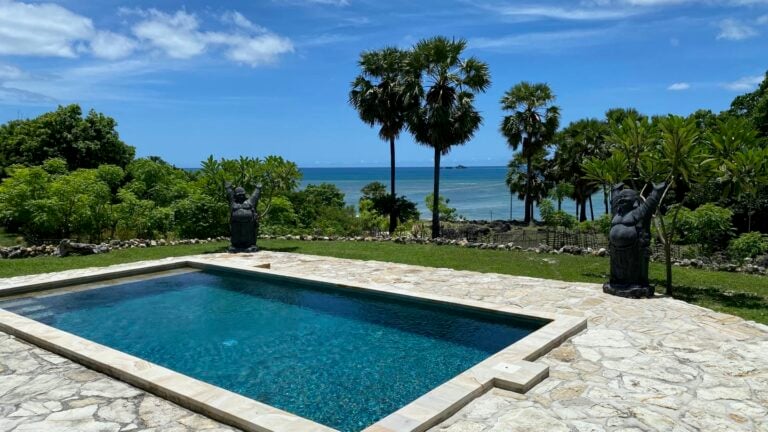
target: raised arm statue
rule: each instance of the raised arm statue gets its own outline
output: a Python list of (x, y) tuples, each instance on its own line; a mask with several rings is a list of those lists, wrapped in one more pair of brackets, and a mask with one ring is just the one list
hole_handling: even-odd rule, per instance
[(230, 212), (230, 231), (231, 243), (230, 252), (253, 252), (258, 251), (256, 244), (259, 220), (258, 207), (258, 203), (260, 196), (261, 188), (259, 184), (249, 198), (246, 194), (245, 189), (241, 187), (236, 187), (233, 191), (231, 183), (227, 182), (225, 188), (229, 200)]
[(609, 236), (610, 258), (610, 281), (603, 286), (604, 292), (625, 297), (653, 297), (654, 289), (650, 284), (648, 278), (648, 267), (650, 256), (650, 222), (661, 200), (666, 183), (654, 184), (652, 191), (643, 202), (637, 191), (630, 189), (625, 189), (623, 184), (615, 185), (612, 191), (611, 205), (613, 214)]

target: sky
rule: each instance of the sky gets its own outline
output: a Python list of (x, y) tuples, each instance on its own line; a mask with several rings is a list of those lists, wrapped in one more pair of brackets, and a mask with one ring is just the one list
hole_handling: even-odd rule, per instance
[[(157, 155), (180, 167), (197, 167), (206, 156), (223, 157), (280, 155), (304, 167), (389, 166), (388, 144), (379, 140), (376, 130), (362, 123), (348, 101), (350, 83), (360, 71), (357, 62), (362, 51), (391, 46), (409, 48), (419, 40), (438, 35), (468, 40), (466, 54), (487, 62), (493, 85), (476, 100), (485, 121), (471, 142), (452, 150), (443, 160), (444, 165), (504, 165), (513, 154), (498, 131), (503, 114), (499, 102), (504, 92), (520, 81), (549, 83), (562, 110), (561, 125), (585, 117), (601, 118), (609, 107), (634, 107), (647, 114), (688, 114), (698, 109), (725, 110), (735, 96), (754, 89), (768, 68), (768, 0), (575, 0), (571, 1), (455, 0), (237, 0), (221, 2), (155, 0), (151, 1), (30, 1), (0, 0), (0, 122), (32, 117), (73, 102), (116, 118), (121, 139), (136, 147), (138, 156)], [(398, 166), (431, 166), (433, 153), (404, 133), (396, 145)]]

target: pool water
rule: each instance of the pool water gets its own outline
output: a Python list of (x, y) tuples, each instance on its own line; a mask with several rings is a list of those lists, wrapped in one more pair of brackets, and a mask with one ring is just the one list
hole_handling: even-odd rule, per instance
[(345, 432), (359, 431), (539, 328), (542, 324), (505, 317), (363, 293), (317, 284), (224, 272), (196, 271), (187, 273), (55, 295), (0, 302), (0, 307), (284, 410)]

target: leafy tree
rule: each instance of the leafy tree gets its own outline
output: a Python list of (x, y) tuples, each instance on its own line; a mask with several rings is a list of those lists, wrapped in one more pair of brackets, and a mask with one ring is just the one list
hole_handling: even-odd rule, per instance
[[(363, 52), (358, 63), (362, 73), (353, 81), (349, 97), (350, 104), (357, 110), (362, 121), (371, 126), (380, 125), (379, 136), (382, 140), (389, 141), (390, 151), (390, 195), (396, 198), (395, 141), (406, 126), (406, 120), (410, 113), (417, 108), (419, 103), (418, 91), (418, 78), (409, 66), (410, 54), (406, 51), (391, 47), (380, 50)], [(389, 219), (389, 233), (393, 234), (397, 223), (396, 211), (391, 211)]]
[(33, 215), (38, 211), (33, 204), (47, 196), (51, 175), (40, 166), (26, 167), (17, 165), (11, 167), (7, 170), (9, 176), (0, 182), (0, 219), (10, 232), (19, 232), (28, 238), (37, 236), (39, 233), (33, 221)]
[(613, 108), (606, 111), (605, 116), (607, 122), (610, 126), (623, 124), (626, 120), (637, 121), (642, 121), (646, 119), (646, 117), (634, 108)]
[(522, 145), (521, 153), (526, 162), (527, 181), (526, 182), (524, 223), (531, 223), (533, 216), (533, 202), (532, 189), (534, 180), (533, 165), (533, 156), (546, 147), (554, 136), (559, 124), (559, 108), (554, 105), (555, 97), (548, 85), (541, 83), (534, 84), (527, 82), (521, 82), (507, 91), (501, 101), (503, 110), (513, 112), (503, 118), (501, 125), (501, 133), (505, 136), (510, 147), (515, 151)]
[(360, 200), (372, 200), (381, 198), (386, 195), (386, 187), (382, 182), (375, 181), (365, 185), (361, 190), (361, 196)]
[[(676, 190), (680, 195), (685, 186), (706, 180), (707, 170), (702, 170), (702, 163), (706, 158), (706, 154), (701, 142), (701, 135), (693, 119), (670, 115), (658, 120), (660, 130), (659, 141), (647, 155), (649, 161), (643, 165), (654, 169), (646, 169), (641, 172), (645, 177), (644, 184), (656, 181), (662, 181), (666, 183), (655, 221), (659, 238), (664, 248), (666, 269), (666, 286), (668, 294), (673, 295), (672, 278), (672, 266), (671, 247), (675, 240), (675, 234), (680, 231), (677, 226), (679, 212), (681, 208), (680, 204), (670, 206), (667, 212), (667, 217), (660, 217), (668, 193), (677, 186)], [(676, 200), (681, 203), (685, 200), (679, 195)]]
[(766, 72), (764, 79), (755, 91), (736, 97), (733, 101), (730, 108), (729, 113), (736, 116), (748, 119), (758, 131), (761, 137), (768, 138), (768, 72)]
[(401, 223), (412, 220), (417, 220), (420, 216), (415, 203), (409, 200), (404, 196), (397, 197), (394, 203), (392, 199), (392, 195), (386, 193), (386, 187), (383, 183), (375, 181), (365, 185), (361, 190), (360, 207), (361, 215), (365, 206), (365, 211), (369, 211), (390, 218), (393, 214), (397, 221)]
[[(450, 40), (444, 37), (435, 37), (418, 42), (414, 48), (411, 66), (419, 72), (420, 80), (419, 92), (420, 105), (409, 118), (408, 125), (417, 142), (430, 147), (434, 150), (434, 176), (433, 195), (439, 197), (440, 165), (441, 156), (447, 154), (453, 146), (464, 144), (470, 140), (482, 122), (482, 117), (474, 106), (475, 94), (485, 91), (490, 85), (490, 76), (487, 64), (473, 57), (461, 58), (467, 45), (465, 40)], [(440, 235), (440, 214), (437, 200), (433, 200), (431, 235), (434, 239)]]
[(93, 241), (100, 240), (103, 232), (111, 226), (114, 217), (111, 200), (111, 194), (109, 186), (99, 178), (97, 169), (79, 169), (69, 174), (58, 176), (52, 180), (48, 187), (46, 196), (31, 203), (33, 210), (32, 219), (42, 232), (55, 233), (58, 238), (68, 238), (85, 234)]
[(37, 165), (50, 158), (63, 158), (71, 171), (79, 168), (95, 168), (102, 164), (111, 164), (124, 167), (134, 158), (135, 149), (121, 141), (116, 130), (117, 122), (112, 118), (91, 109), (84, 118), (80, 106), (74, 105), (60, 106), (56, 111), (50, 112), (33, 119), (12, 121), (0, 126), (0, 167), (6, 167), (15, 164), (30, 166)]
[(542, 149), (532, 157), (530, 174), (522, 169), (526, 162), (523, 158), (522, 153), (517, 153), (508, 164), (508, 170), (505, 179), (506, 184), (512, 194), (517, 194), (518, 200), (525, 200), (528, 196), (531, 202), (539, 203), (548, 197), (550, 189), (555, 186), (553, 182), (547, 179), (547, 174), (549, 169), (548, 162), (545, 158), (546, 154), (546, 150)]
[(435, 204), (434, 195), (430, 193), (425, 198), (425, 204), (427, 208), (433, 210), (437, 207), (439, 214), (440, 219), (447, 222), (454, 222), (461, 219), (456, 209), (449, 206), (450, 200), (442, 196), (440, 196), (437, 203)]
[(217, 199), (199, 191), (195, 191), (183, 199), (174, 202), (173, 207), (175, 224), (179, 236), (183, 238), (200, 238), (213, 237), (229, 234), (228, 220), (229, 216), (229, 207), (227, 202)]
[(605, 214), (609, 214), (608, 203), (608, 191), (612, 185), (624, 182), (630, 175), (626, 158), (625, 153), (615, 152), (608, 158), (592, 156), (582, 161), (582, 166), (584, 179), (593, 181), (603, 186), (604, 194)]
[(550, 192), (550, 196), (557, 201), (557, 209), (558, 211), (562, 210), (562, 201), (574, 194), (574, 188), (572, 184), (565, 182), (557, 182), (553, 188)]
[[(606, 124), (596, 119), (583, 119), (571, 123), (557, 135), (558, 146), (555, 155), (555, 163), (561, 180), (569, 181), (574, 187), (574, 196), (578, 208), (580, 206), (579, 221), (587, 220), (586, 211), (587, 202), (589, 202), (592, 215), (591, 219), (594, 220), (591, 197), (596, 190), (596, 183), (604, 187), (604, 196), (607, 196), (607, 185), (602, 182), (596, 182), (586, 175), (583, 164), (586, 159), (591, 158), (602, 159), (606, 157), (607, 150), (604, 138), (607, 131)], [(607, 213), (607, 197), (605, 203)]]
[(197, 174), (197, 183), (202, 192), (223, 202), (228, 202), (225, 187), (226, 182), (245, 188), (249, 192), (255, 189), (257, 185), (261, 185), (260, 210), (262, 219), (269, 213), (273, 197), (280, 196), (286, 196), (296, 189), (301, 178), (301, 173), (296, 164), (280, 157), (271, 155), (263, 159), (257, 158), (241, 157), (237, 159), (225, 159), (217, 160), (210, 156), (202, 163), (201, 169)]
[(609, 122), (610, 129), (606, 139), (609, 150), (614, 154), (621, 153), (630, 173), (626, 179), (634, 189), (639, 190), (643, 185), (642, 180), (644, 171), (654, 171), (653, 162), (657, 159), (649, 157), (658, 140), (657, 131), (647, 118), (641, 117), (628, 116), (621, 123)]
[(293, 193), (290, 198), (297, 215), (300, 225), (306, 228), (313, 227), (323, 213), (333, 218), (337, 218), (339, 216), (338, 212), (333, 212), (327, 209), (338, 210), (345, 210), (344, 194), (340, 191), (336, 185), (326, 183), (322, 183), (318, 185), (312, 184), (307, 185), (303, 190)]
[(153, 201), (159, 206), (167, 206), (189, 194), (188, 174), (183, 170), (177, 168), (158, 158), (141, 158), (135, 160), (128, 165), (126, 169), (129, 181), (124, 188), (132, 193), (139, 199)]

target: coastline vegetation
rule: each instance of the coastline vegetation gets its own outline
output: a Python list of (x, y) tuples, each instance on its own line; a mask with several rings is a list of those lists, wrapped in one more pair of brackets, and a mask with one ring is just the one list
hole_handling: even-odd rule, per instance
[[(0, 225), (4, 245), (21, 237), (30, 245), (67, 238), (92, 242), (118, 238), (207, 238), (228, 234), (228, 213), (224, 184), (239, 184), (249, 191), (260, 185), (262, 192), (259, 208), (262, 234), (303, 233), (333, 235), (357, 235), (374, 232), (405, 233), (420, 217), (413, 202), (396, 194), (395, 141), (404, 130), (412, 134), (416, 142), (434, 149), (434, 192), (426, 200), (432, 214), (431, 237), (441, 236), (441, 222), (461, 219), (439, 192), (441, 159), (452, 147), (469, 142), (484, 120), (474, 106), (476, 95), (487, 91), (491, 84), (488, 64), (465, 55), (466, 41), (437, 37), (418, 42), (409, 50), (390, 48), (360, 54), (360, 73), (351, 84), (349, 101), (366, 124), (379, 127), (379, 137), (389, 143), (391, 164), (390, 191), (382, 184), (367, 185), (357, 206), (346, 206), (343, 194), (332, 184), (309, 185), (298, 190), (301, 173), (296, 164), (278, 156), (205, 159), (197, 171), (180, 169), (154, 156), (135, 159), (135, 149), (120, 140), (115, 119), (91, 110), (86, 115), (78, 105), (62, 106), (37, 118), (14, 120), (0, 126)], [(560, 112), (554, 91), (545, 83), (522, 82), (508, 89), (499, 101), (506, 114), (500, 121), (500, 133), (514, 152), (505, 181), (510, 191), (526, 202), (524, 222), (533, 224), (534, 206), (538, 206), (544, 225), (604, 231), (609, 224), (609, 190), (622, 182), (646, 195), (654, 184), (664, 184), (662, 202), (655, 214), (652, 237), (665, 250), (665, 287), (672, 293), (672, 246), (685, 244), (707, 256), (746, 260), (768, 252), (768, 155), (768, 74), (755, 91), (736, 97), (725, 112), (699, 110), (687, 116), (671, 115), (647, 116), (632, 108), (610, 108), (602, 119), (579, 119), (559, 130)], [(576, 201), (576, 215), (570, 215), (560, 209), (564, 198)], [(598, 191), (603, 191), (603, 208), (591, 198)]]

